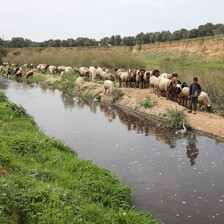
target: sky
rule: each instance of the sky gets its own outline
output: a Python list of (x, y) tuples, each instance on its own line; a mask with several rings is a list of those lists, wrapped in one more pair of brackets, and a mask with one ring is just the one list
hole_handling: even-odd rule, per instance
[(215, 23), (224, 23), (224, 0), (109, 0), (34, 0), (1, 0), (0, 25), (0, 37), (8, 40), (14, 37), (21, 37), (30, 39), (34, 41), (42, 41), (50, 39), (64, 39), (82, 37), (95, 38), (97, 41), (106, 36), (118, 35), (125, 36), (134, 36), (141, 32), (153, 32), (167, 30), (174, 31), (183, 28), (189, 29), (196, 28), (200, 25), (210, 22)]

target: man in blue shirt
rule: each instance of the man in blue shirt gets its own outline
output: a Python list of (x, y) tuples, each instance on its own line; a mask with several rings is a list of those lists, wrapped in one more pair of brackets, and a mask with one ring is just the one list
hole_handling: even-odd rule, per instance
[(201, 87), (198, 83), (198, 78), (196, 77), (194, 77), (193, 82), (190, 86), (189, 94), (190, 104), (189, 111), (187, 112), (191, 113), (192, 111), (192, 104), (194, 104), (194, 114), (196, 114), (198, 99), (198, 97), (201, 93)]

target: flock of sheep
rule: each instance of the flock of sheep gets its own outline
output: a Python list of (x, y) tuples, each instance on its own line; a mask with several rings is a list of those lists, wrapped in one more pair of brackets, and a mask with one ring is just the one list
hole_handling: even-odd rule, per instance
[[(100, 80), (104, 81), (104, 86), (105, 94), (109, 94), (115, 90), (115, 81), (118, 81), (120, 87), (147, 88), (152, 92), (152, 91), (159, 96), (164, 96), (168, 99), (179, 103), (186, 107), (189, 99), (189, 88), (185, 82), (181, 82), (178, 78), (178, 74), (176, 73), (167, 74), (167, 73), (160, 74), (159, 70), (147, 71), (143, 69), (137, 70), (130, 70), (126, 71), (123, 69), (115, 69), (114, 74), (113, 74), (106, 68), (97, 67), (91, 66), (88, 68), (86, 67), (74, 68), (66, 66), (56, 66), (44, 64), (39, 64), (34, 70), (34, 64), (24, 64), (24, 68), (25, 67), (33, 70), (28, 71), (26, 68), (25, 75), (26, 78), (33, 76), (34, 72), (37, 70), (43, 74), (45, 74), (47, 70), (53, 75), (56, 73), (62, 74), (69, 72), (74, 72), (79, 73), (80, 77), (76, 78), (76, 85), (80, 88), (82, 87), (84, 82), (84, 77), (96, 83), (96, 80)], [(10, 75), (15, 75), (15, 77), (22, 77), (23, 75), (22, 68), (17, 64), (3, 63), (3, 66), (7, 66), (7, 77)], [(211, 106), (211, 102), (208, 96), (208, 94), (202, 91), (198, 99), (199, 106), (205, 106), (209, 110)], [(0, 66), (0, 73), (3, 68), (4, 67)]]

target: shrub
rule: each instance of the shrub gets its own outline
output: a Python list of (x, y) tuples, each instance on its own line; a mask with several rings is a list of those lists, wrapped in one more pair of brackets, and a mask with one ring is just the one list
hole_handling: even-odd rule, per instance
[(114, 103), (120, 99), (124, 94), (120, 89), (116, 89), (116, 90), (110, 93), (110, 94), (112, 97), (112, 103)]
[(146, 97), (146, 99), (147, 100), (143, 101), (137, 103), (139, 104), (145, 108), (147, 109), (148, 108), (153, 108), (156, 104), (157, 106), (157, 101), (151, 101), (151, 98), (150, 97)]
[(5, 96), (5, 92), (0, 92), (0, 102), (6, 102), (8, 99), (6, 95)]
[(184, 112), (183, 110), (181, 111), (176, 110), (178, 109), (173, 110), (175, 109), (169, 109), (168, 108), (167, 113), (163, 114), (163, 116), (166, 120), (165, 121), (165, 125), (168, 129), (169, 128), (176, 130), (181, 129), (183, 128), (183, 124), (186, 124), (184, 125), (190, 127), (190, 126), (186, 119), (185, 118)]

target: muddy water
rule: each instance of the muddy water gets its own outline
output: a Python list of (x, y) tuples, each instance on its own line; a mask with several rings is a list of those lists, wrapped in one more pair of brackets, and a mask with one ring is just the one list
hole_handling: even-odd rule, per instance
[(35, 85), (30, 86), (12, 81), (1, 82), (0, 89), (4, 89), (10, 100), (25, 107), (29, 114), (33, 115), (36, 121), (43, 131), (47, 134), (63, 140), (78, 152), (79, 157), (94, 161), (98, 165), (104, 166), (119, 176), (123, 182), (129, 183), (133, 190), (134, 204), (137, 209), (145, 209), (152, 212), (155, 217), (169, 224), (186, 224), (190, 223), (205, 224), (223, 224), (224, 216), (224, 144), (208, 137), (200, 136), (190, 133), (184, 136), (178, 136), (170, 132), (154, 121), (143, 119), (124, 110), (105, 104), (101, 104), (77, 97), (73, 97), (69, 94), (42, 88)]

